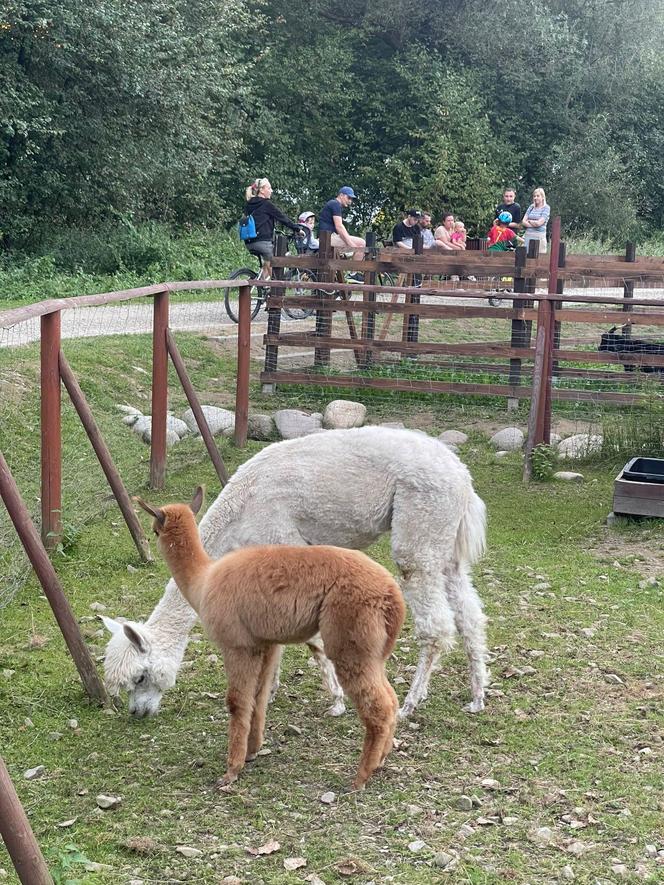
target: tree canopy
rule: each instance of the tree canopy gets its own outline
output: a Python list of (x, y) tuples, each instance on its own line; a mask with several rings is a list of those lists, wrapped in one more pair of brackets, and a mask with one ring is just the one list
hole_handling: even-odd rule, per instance
[(568, 229), (609, 237), (633, 236), (660, 228), (664, 219), (664, 47), (660, 41), (664, 0), (504, 0), (491, 8), (479, 0), (384, 0), (380, 5), (362, 0), (104, 0), (92, 5), (81, 0), (0, 0), (0, 229), (5, 248), (28, 247), (54, 226), (90, 227), (113, 218), (166, 220), (178, 224), (229, 224), (239, 215), (245, 183), (252, 177), (268, 175), (284, 208), (317, 208), (347, 182), (359, 192), (354, 222), (387, 227), (409, 205), (459, 214), (470, 228), (483, 233), (502, 188), (512, 182), (522, 202), (540, 185)]

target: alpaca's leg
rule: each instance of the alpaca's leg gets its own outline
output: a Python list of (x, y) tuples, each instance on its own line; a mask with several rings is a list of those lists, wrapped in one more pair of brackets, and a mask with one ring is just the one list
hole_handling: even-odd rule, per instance
[(278, 655), (272, 678), (268, 701), (271, 704), (274, 700), (278, 692), (280, 685), (280, 672), (281, 660), (283, 656), (284, 648), (283, 646), (278, 646)]
[(486, 665), (487, 648), (486, 631), (487, 618), (484, 613), (481, 601), (469, 577), (464, 571), (460, 571), (449, 580), (448, 595), (453, 610), (457, 628), (463, 639), (464, 645), (470, 664), (472, 701), (464, 709), (474, 713), (482, 711), (484, 707), (485, 689), (488, 683), (488, 673)]
[(333, 699), (333, 703), (326, 712), (330, 716), (341, 716), (346, 710), (343, 690), (337, 678), (334, 666), (330, 660), (325, 654), (322, 640), (319, 634), (307, 642), (307, 644), (313, 655), (320, 670), (324, 687), (331, 695)]
[(398, 700), (395, 691), (384, 673), (383, 685), (390, 706), (393, 725), (386, 739), (383, 749), (380, 764), (381, 768), (387, 757), (393, 749), (394, 737), (394, 733), (396, 729), (399, 707)]
[(420, 646), (420, 655), (416, 671), (409, 691), (400, 712), (402, 718), (408, 717), (427, 696), (430, 678), (441, 653), (450, 651), (454, 644), (455, 630), (454, 616), (446, 596), (442, 575), (419, 571), (404, 572), (403, 588), (404, 596), (412, 612), (417, 640)]
[(368, 779), (382, 765), (391, 746), (396, 723), (396, 711), (392, 696), (386, 690), (383, 663), (374, 661), (353, 662), (347, 669), (342, 660), (336, 659), (338, 675), (344, 688), (353, 701), (366, 730), (362, 751), (356, 776), (353, 785), (354, 789), (363, 789)]
[(258, 681), (263, 662), (262, 653), (234, 649), (224, 651), (224, 659), (227, 676), (227, 704), (230, 715), (228, 738), (228, 753), (227, 770), (220, 781), (220, 785), (228, 784), (236, 780), (239, 772), (244, 766), (247, 753), (248, 738), (255, 702)]
[(248, 741), (246, 761), (252, 761), (262, 746), (263, 740), (267, 705), (275, 669), (279, 666), (282, 646), (270, 646), (264, 653), (261, 669), (257, 683), (255, 701)]

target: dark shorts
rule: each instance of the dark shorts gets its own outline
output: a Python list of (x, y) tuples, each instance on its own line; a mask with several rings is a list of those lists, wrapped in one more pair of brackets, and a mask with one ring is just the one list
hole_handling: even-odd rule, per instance
[(273, 257), (273, 242), (270, 240), (260, 240), (250, 243), (245, 243), (246, 247), (251, 254), (258, 256), (264, 260), (270, 261)]

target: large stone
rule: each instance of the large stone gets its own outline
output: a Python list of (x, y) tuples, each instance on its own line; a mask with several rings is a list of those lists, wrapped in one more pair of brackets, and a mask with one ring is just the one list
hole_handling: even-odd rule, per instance
[(360, 403), (348, 400), (336, 400), (329, 403), (326, 408), (324, 414), (323, 423), (326, 428), (333, 429), (344, 429), (363, 426), (366, 418), (366, 407)]
[(285, 409), (275, 412), (274, 419), (278, 431), (283, 439), (291, 439), (307, 435), (322, 430), (322, 416), (318, 413), (310, 414), (294, 409)]
[(455, 446), (459, 446), (465, 444), (469, 437), (463, 432), (456, 430), (446, 430), (441, 433), (438, 438), (442, 442)]
[(133, 431), (143, 438), (147, 431), (149, 433), (151, 429), (151, 416), (140, 415), (137, 419), (131, 426)]
[[(166, 437), (166, 444), (168, 448), (176, 444), (180, 441), (180, 437), (177, 432), (169, 428), (167, 422)], [(145, 443), (150, 444), (151, 442), (151, 416), (144, 416), (144, 419), (148, 419), (149, 423), (145, 428), (142, 434), (142, 438)]]
[(248, 420), (248, 436), (250, 439), (263, 441), (272, 439), (275, 432), (275, 424), (274, 420), (270, 415), (254, 413), (249, 415)]
[(580, 473), (569, 471), (559, 471), (553, 474), (553, 478), (561, 481), (582, 483), (584, 480), (584, 476)]
[(508, 427), (495, 433), (490, 440), (491, 445), (497, 450), (510, 451), (515, 451), (519, 450), (523, 447), (524, 439), (524, 434), (522, 430), (516, 427)]
[[(234, 412), (219, 407), (207, 405), (202, 405), (201, 409), (213, 436), (221, 435), (230, 436), (234, 433), (235, 417)], [(199, 434), (198, 426), (192, 410), (188, 408), (182, 416), (182, 419), (193, 433)]]
[(166, 421), (167, 431), (173, 431), (181, 439), (188, 434), (190, 430), (186, 422), (171, 415), (168, 415)]
[(601, 435), (583, 433), (571, 436), (561, 441), (556, 448), (560, 459), (579, 459), (595, 453), (601, 450), (603, 439)]

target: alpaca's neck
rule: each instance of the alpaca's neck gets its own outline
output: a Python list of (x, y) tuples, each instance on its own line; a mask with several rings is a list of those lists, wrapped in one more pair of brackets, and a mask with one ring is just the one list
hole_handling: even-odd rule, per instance
[(189, 604), (197, 613), (199, 609), (200, 596), (207, 569), (213, 561), (205, 551), (196, 532), (195, 534), (180, 533), (176, 536), (163, 536), (159, 546), (178, 588)]

